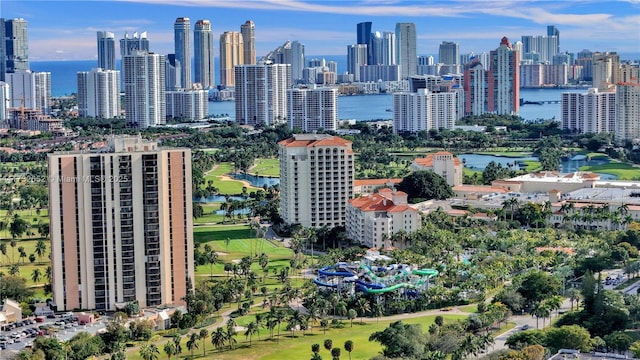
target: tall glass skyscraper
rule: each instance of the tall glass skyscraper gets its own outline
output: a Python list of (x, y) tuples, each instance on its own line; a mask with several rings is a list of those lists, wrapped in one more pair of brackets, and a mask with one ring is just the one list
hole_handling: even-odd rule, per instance
[(28, 25), (26, 20), (21, 18), (15, 18), (17, 19), (6, 20), (4, 23), (5, 37), (6, 73), (13, 73), (17, 71), (24, 71), (29, 70), (28, 51)]
[(244, 64), (256, 64), (255, 36), (255, 23), (251, 20), (247, 20), (241, 27), (241, 33), (243, 40), (243, 52)]
[[(0, 81), (5, 81), (6, 65), (6, 52), (5, 31), (5, 20), (2, 18), (0, 18)], [(0, 112), (0, 117), (4, 115)], [(3, 100), (0, 98), (0, 102)], [(0, 104), (0, 108), (1, 106), (4, 104)]]
[(372, 38), (372, 22), (363, 22), (357, 24), (357, 44), (362, 44), (367, 45), (367, 64), (370, 65), (374, 64), (374, 58)]
[(98, 31), (97, 34), (98, 65), (99, 68), (106, 70), (116, 70), (115, 51), (115, 38), (114, 33), (105, 31)]
[(180, 61), (182, 66), (181, 83), (181, 88), (188, 89), (192, 88), (191, 71), (190, 34), (190, 19), (185, 17), (176, 18), (174, 25), (174, 39), (176, 60)]
[(195, 65), (194, 82), (202, 84), (203, 89), (213, 88), (215, 86), (214, 65), (214, 58), (213, 37), (210, 20), (199, 20), (195, 23), (194, 34), (194, 51)]
[(131, 36), (126, 32), (124, 36), (120, 41), (120, 52), (122, 57), (132, 54), (137, 51), (149, 51), (149, 41), (147, 37), (147, 32), (143, 32), (139, 34), (136, 32)]
[(417, 74), (417, 51), (416, 28), (415, 23), (397, 23), (395, 31), (396, 37), (397, 54), (396, 59), (400, 68), (400, 78), (404, 79)]
[(438, 62), (447, 65), (459, 65), (459, 47), (458, 43), (446, 41), (443, 41), (439, 47), (439, 57)]

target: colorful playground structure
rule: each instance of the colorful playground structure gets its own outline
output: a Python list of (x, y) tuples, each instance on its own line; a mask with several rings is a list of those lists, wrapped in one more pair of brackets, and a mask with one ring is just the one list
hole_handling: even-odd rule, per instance
[(438, 275), (438, 271), (433, 269), (413, 269), (407, 264), (392, 264), (385, 266), (376, 266), (372, 264), (375, 260), (392, 261), (389, 257), (369, 251), (362, 261), (349, 263), (342, 262), (337, 264), (319, 269), (319, 276), (312, 281), (318, 286), (335, 289), (339, 291), (358, 291), (376, 294), (390, 292), (402, 289), (410, 296), (427, 290), (431, 279)]

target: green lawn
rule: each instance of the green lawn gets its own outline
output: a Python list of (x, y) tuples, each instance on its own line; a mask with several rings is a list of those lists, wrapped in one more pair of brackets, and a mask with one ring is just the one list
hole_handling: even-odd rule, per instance
[(599, 165), (588, 166), (584, 166), (580, 167), (580, 171), (587, 171), (610, 174), (617, 176), (618, 180), (640, 180), (640, 167), (635, 167), (629, 163), (615, 162), (611, 162), (611, 163)]
[(205, 177), (205, 183), (203, 187), (207, 186), (209, 180), (213, 180), (213, 185), (219, 189), (219, 194), (224, 195), (234, 195), (242, 193), (242, 189), (246, 186), (248, 190), (253, 189), (259, 189), (237, 180), (227, 179), (221, 178), (233, 172), (233, 165), (230, 163), (219, 163), (213, 171), (209, 172)]
[(200, 224), (211, 223), (219, 223), (223, 221), (224, 215), (215, 214), (215, 211), (219, 210), (221, 203), (201, 203), (202, 209), (203, 207), (204, 216), (193, 220), (194, 225)]
[[(239, 259), (252, 253), (264, 253), (268, 255), (270, 259), (289, 259), (292, 254), (291, 250), (269, 240), (255, 238), (253, 232), (248, 225), (218, 225), (214, 226), (202, 226), (194, 228), (194, 241), (203, 245), (208, 243), (215, 251), (228, 254), (229, 259)], [(226, 241), (227, 237), (229, 241), (228, 247)]]
[[(260, 342), (255, 335), (249, 348), (249, 342), (242, 332), (238, 334), (237, 339), (238, 343), (235, 351), (214, 351), (205, 359), (263, 359), (267, 360), (294, 359), (303, 359), (311, 357), (311, 345), (317, 343), (321, 345), (320, 355), (327, 360), (331, 358), (330, 352), (323, 347), (324, 339), (332, 339), (334, 347), (338, 347), (342, 349), (341, 359), (348, 359), (349, 355), (344, 349), (344, 343), (348, 340), (354, 341), (354, 350), (351, 354), (352, 360), (369, 359), (381, 352), (382, 347), (379, 343), (367, 341), (372, 332), (384, 330), (391, 323), (390, 319), (377, 321), (372, 319), (364, 323), (360, 323), (360, 319), (356, 319), (352, 328), (348, 321), (344, 321), (345, 326), (341, 328), (330, 328), (325, 335), (319, 326), (314, 326), (312, 332), (307, 331), (304, 336), (299, 330), (293, 339), (290, 331), (285, 330), (286, 324), (281, 325), (279, 342), (275, 339), (268, 339), (269, 332), (265, 330), (260, 331)], [(435, 315), (405, 320), (406, 323), (422, 325), (423, 331), (427, 331), (429, 325), (435, 321)], [(446, 321), (452, 321), (465, 318), (465, 315), (444, 315)], [(242, 324), (248, 321), (240, 319)], [(200, 354), (199, 358), (204, 359)]]
[(525, 160), (522, 162), (526, 165), (524, 169), (527, 173), (528, 173), (540, 170), (541, 168), (541, 164), (539, 161), (531, 160)]
[(275, 158), (261, 158), (256, 160), (254, 166), (249, 169), (248, 173), (251, 174), (264, 176), (279, 177), (279, 159)]

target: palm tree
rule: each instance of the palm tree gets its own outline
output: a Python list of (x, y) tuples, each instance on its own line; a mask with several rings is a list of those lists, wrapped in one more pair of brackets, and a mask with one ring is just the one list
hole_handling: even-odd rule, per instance
[(519, 204), (518, 200), (514, 197), (510, 197), (510, 198), (504, 201), (503, 204), (503, 209), (507, 209), (507, 207), (510, 211), (511, 219), (513, 222), (515, 210), (518, 208)]
[(284, 320), (286, 315), (285, 314), (281, 309), (273, 308), (272, 308), (270, 312), (269, 316), (273, 318), (273, 319), (277, 325), (277, 332), (278, 340), (277, 340), (279, 343), (280, 333), (280, 325)]
[(193, 358), (193, 355), (194, 349), (198, 349), (199, 347), (198, 345), (199, 335), (195, 333), (191, 333), (189, 339), (186, 344), (187, 348), (190, 352), (191, 354), (191, 358)]
[(171, 359), (172, 356), (175, 355), (175, 345), (170, 341), (168, 341), (164, 346), (163, 351), (164, 349), (165, 354), (167, 354), (168, 359)]
[(347, 340), (344, 344), (344, 348), (349, 354), (349, 360), (351, 360), (351, 352), (352, 352), (354, 348), (354, 344), (352, 340)]
[(41, 272), (39, 268), (35, 268), (32, 272), (31, 279), (32, 279), (34, 283), (38, 283), (41, 278)]
[(361, 320), (362, 323), (363, 321), (363, 316), (371, 311), (371, 307), (368, 300), (362, 297), (357, 300), (356, 305), (357, 309), (360, 314)]
[(175, 347), (175, 354), (177, 355), (181, 354), (182, 350), (181, 346), (181, 342), (182, 338), (180, 334), (175, 334), (172, 339), (174, 343)]
[(244, 333), (246, 338), (247, 336), (249, 339), (249, 346), (251, 346), (252, 338), (253, 335), (257, 333), (258, 333), (258, 326), (256, 322), (255, 321), (251, 321), (247, 326), (245, 333)]
[(290, 330), (292, 334), (292, 338), (296, 336), (294, 334), (296, 329), (297, 328), (299, 327), (302, 328), (305, 320), (304, 316), (300, 311), (296, 310), (289, 316), (289, 321), (287, 326), (289, 330)]
[(145, 344), (140, 348), (139, 353), (143, 360), (156, 360), (158, 359), (159, 351), (156, 345), (154, 344)]
[(332, 359), (335, 360), (339, 360), (340, 358), (341, 353), (341, 349), (339, 348), (333, 348), (331, 351)]
[(224, 328), (220, 327), (219, 326), (211, 335), (211, 340), (212, 344), (215, 348), (219, 350), (221, 349), (226, 345), (227, 341), (227, 334)]
[(47, 247), (46, 246), (45, 242), (41, 239), (37, 241), (35, 249), (35, 253), (37, 254), (39, 258), (42, 258), (46, 252)]
[(237, 342), (236, 338), (235, 340), (235, 335), (237, 334), (235, 330), (235, 326), (227, 326), (227, 330), (226, 332), (228, 345), (230, 350), (233, 350), (234, 346)]
[(544, 302), (544, 301), (537, 304), (536, 305), (532, 311), (532, 316), (533, 314), (536, 318), (536, 328), (540, 327), (539, 326), (538, 320), (541, 316), (543, 319), (543, 328), (545, 327), (545, 323), (546, 317), (549, 317), (551, 312), (549, 305)]
[(200, 330), (199, 335), (199, 339), (203, 340), (202, 341), (203, 347), (203, 356), (206, 356), (206, 341), (205, 341), (208, 335), (208, 330), (204, 328)]

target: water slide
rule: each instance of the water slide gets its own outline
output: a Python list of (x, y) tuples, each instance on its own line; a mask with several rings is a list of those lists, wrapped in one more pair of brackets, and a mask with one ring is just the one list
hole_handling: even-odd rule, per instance
[(331, 271), (331, 269), (335, 269), (338, 265), (333, 265), (335, 266), (330, 266), (322, 268), (318, 270), (319, 274), (323, 276), (328, 276), (349, 277), (354, 277), (355, 275), (354, 273), (343, 269), (345, 271)]
[(313, 279), (313, 281), (314, 283), (319, 286), (326, 287), (337, 288), (338, 286), (337, 282), (336, 284), (335, 284), (324, 282), (318, 277), (317, 277)]
[[(414, 289), (424, 286), (429, 279), (438, 275), (438, 271), (434, 269), (422, 269), (418, 270), (412, 270), (411, 274), (423, 277), (426, 277), (426, 279), (421, 279), (415, 282), (415, 284), (411, 283), (403, 282), (392, 285), (387, 287), (385, 286), (382, 287), (378, 284), (361, 284), (359, 281), (358, 284), (363, 285), (359, 288), (363, 291), (370, 293), (384, 293), (394, 291), (401, 288)], [(398, 279), (404, 274), (399, 274), (394, 277), (394, 281)], [(368, 267), (364, 267), (366, 272), (368, 269)], [(372, 279), (376, 276), (373, 274)], [(375, 279), (378, 280), (377, 276)]]

